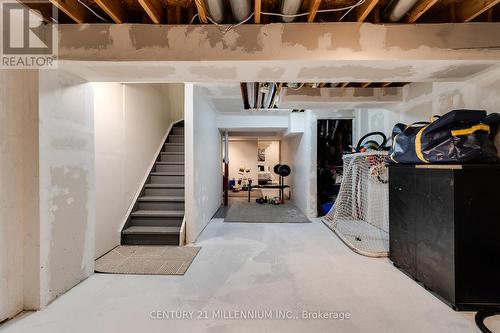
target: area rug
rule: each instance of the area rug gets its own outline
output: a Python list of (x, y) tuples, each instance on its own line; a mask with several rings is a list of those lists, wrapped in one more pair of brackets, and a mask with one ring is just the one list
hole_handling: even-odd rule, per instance
[(253, 202), (238, 202), (231, 205), (223, 222), (236, 222), (259, 223), (311, 223), (292, 203), (286, 203), (282, 205), (260, 204)]
[(95, 271), (99, 273), (122, 274), (164, 275), (184, 275), (201, 248), (188, 246), (183, 247), (171, 246), (119, 246), (97, 259), (95, 265)]

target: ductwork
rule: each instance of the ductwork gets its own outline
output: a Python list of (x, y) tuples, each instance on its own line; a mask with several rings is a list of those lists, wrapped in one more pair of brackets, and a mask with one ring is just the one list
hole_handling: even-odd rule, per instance
[(401, 20), (401, 18), (413, 8), (418, 1), (419, 0), (394, 0), (390, 3), (389, 7), (391, 10), (388, 16), (389, 21), (393, 22), (397, 22)]
[[(281, 3), (281, 13), (287, 15), (294, 15), (298, 13), (300, 9), (302, 4), (302, 0), (282, 0)], [(283, 22), (289, 23), (295, 20), (295, 18), (293, 17), (284, 17), (282, 18)]]
[(224, 18), (224, 11), (223, 0), (205, 0), (206, 6), (212, 20), (217, 23), (222, 23), (222, 22)]
[(254, 109), (256, 106), (256, 87), (255, 83), (251, 82), (248, 82), (246, 86), (247, 88), (247, 92), (249, 107), (250, 109)]
[(275, 83), (268, 83), (264, 85), (262, 89), (261, 89), (264, 95), (263, 100), (263, 107), (264, 109), (268, 109), (271, 108), (271, 105), (274, 98), (275, 90)]
[(250, 16), (252, 8), (251, 7), (251, 0), (229, 0), (232, 11), (233, 18), (238, 22), (242, 22)]

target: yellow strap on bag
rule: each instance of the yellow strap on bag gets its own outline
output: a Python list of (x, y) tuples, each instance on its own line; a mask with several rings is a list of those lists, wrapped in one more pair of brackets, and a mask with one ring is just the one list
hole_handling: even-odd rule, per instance
[(490, 129), (489, 125), (483, 124), (481, 123), (465, 129), (456, 130), (452, 130), (451, 133), (452, 136), (456, 136), (467, 135), (473, 133), (477, 131), (484, 131), (488, 133), (490, 133)]
[(422, 145), (421, 140), (424, 130), (430, 125), (425, 125), (427, 126), (422, 127), (418, 132), (415, 139), (415, 149), (417, 157), (423, 162), (426, 163), (430, 163), (429, 161), (424, 158), (422, 151)]

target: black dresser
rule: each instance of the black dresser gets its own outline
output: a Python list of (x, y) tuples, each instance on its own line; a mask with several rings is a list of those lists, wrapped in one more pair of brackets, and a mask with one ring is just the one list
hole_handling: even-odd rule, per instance
[(390, 258), (397, 267), (456, 310), (475, 310), (486, 307), (500, 305), (500, 165), (390, 165), (389, 172)]

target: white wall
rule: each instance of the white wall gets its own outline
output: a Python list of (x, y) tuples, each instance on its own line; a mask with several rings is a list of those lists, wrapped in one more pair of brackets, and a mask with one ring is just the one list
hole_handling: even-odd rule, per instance
[(184, 83), (170, 83), (166, 84), (154, 85), (159, 87), (164, 96), (166, 107), (169, 111), (169, 122), (174, 123), (184, 119)]
[(177, 83), (170, 90), (169, 85), (143, 84), (94, 83), (95, 130), (96, 170), (96, 225), (95, 254), (96, 258), (120, 244), (120, 232), (128, 212), (150, 169), (164, 140), (165, 136), (173, 121), (177, 121), (183, 118), (183, 92), (179, 95)]
[[(240, 167), (243, 166), (250, 169), (250, 173), (246, 175), (253, 180), (254, 184), (256, 184), (258, 180), (257, 176), (258, 174), (258, 165), (262, 165), (269, 166), (272, 173), (274, 165), (279, 164), (280, 154), (280, 142), (277, 140), (256, 140), (229, 140), (229, 179), (233, 179), (237, 180), (243, 176), (238, 173)], [(265, 152), (265, 161), (262, 162), (258, 161), (257, 152), (259, 144), (262, 145), (268, 145)]]
[(92, 86), (74, 75), (59, 71), (41, 71), (39, 82), (39, 139), (40, 173), (40, 230), (41, 304), (45, 305), (93, 273), (94, 269), (94, 224), (95, 220), (94, 181), (94, 118)]
[(288, 136), (282, 142), (282, 161), (292, 167), (292, 172), (290, 176), (286, 178), (286, 184), (291, 185), (291, 200), (307, 217), (316, 217), (316, 185), (315, 181), (316, 177), (317, 153), (316, 140), (316, 116), (313, 111), (307, 110), (304, 117), (304, 134)]
[(0, 322), (13, 316), (24, 309), (37, 309), (39, 305), (39, 239), (38, 218), (39, 214), (38, 205), (39, 183), (38, 176), (38, 72), (33, 70), (0, 70), (0, 231)]
[[(384, 133), (388, 139), (391, 135), (394, 125), (400, 121), (400, 113), (398, 110), (380, 109), (359, 109), (354, 112), (353, 127), (353, 145), (355, 146), (360, 138), (367, 133), (376, 131)], [(370, 138), (380, 142), (380, 136), (374, 136)]]
[(188, 243), (194, 242), (220, 206), (222, 199), (222, 175), (221, 152), (221, 136), (216, 123), (216, 112), (207, 101), (203, 94), (203, 89), (192, 84), (185, 84), (185, 136), (186, 148), (185, 152), (186, 174), (185, 180), (186, 202), (186, 237)]

